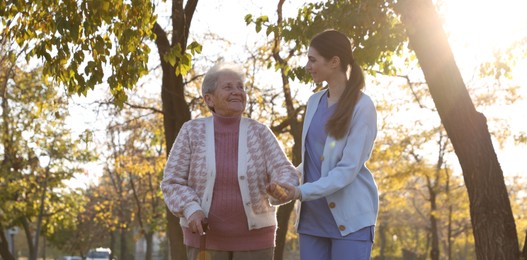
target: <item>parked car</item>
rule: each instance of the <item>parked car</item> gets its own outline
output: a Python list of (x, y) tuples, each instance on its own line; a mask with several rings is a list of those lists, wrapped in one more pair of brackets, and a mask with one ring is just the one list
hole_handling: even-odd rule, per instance
[(61, 260), (82, 260), (84, 259), (80, 256), (64, 256), (59, 259)]
[(95, 248), (97, 249), (93, 249), (88, 252), (86, 260), (110, 260), (111, 250), (108, 248)]

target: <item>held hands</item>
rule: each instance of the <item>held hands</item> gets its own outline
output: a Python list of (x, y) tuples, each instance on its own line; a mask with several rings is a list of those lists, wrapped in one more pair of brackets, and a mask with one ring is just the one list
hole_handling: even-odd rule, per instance
[(205, 215), (203, 211), (200, 210), (195, 212), (190, 216), (188, 220), (189, 224), (189, 228), (192, 233), (197, 233), (201, 235), (205, 235), (207, 230), (208, 230), (208, 223)]
[(292, 200), (301, 199), (301, 194), (299, 188), (296, 187), (288, 184), (282, 183), (271, 182), (266, 188), (267, 193), (282, 203), (284, 203)]

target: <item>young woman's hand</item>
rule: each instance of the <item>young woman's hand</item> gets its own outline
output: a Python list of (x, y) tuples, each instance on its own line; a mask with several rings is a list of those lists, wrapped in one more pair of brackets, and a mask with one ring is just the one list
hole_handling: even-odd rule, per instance
[(268, 194), (273, 197), (279, 201), (283, 203), (293, 200), (300, 199), (301, 195), (299, 188), (296, 187), (288, 184), (282, 183), (271, 182), (266, 188)]

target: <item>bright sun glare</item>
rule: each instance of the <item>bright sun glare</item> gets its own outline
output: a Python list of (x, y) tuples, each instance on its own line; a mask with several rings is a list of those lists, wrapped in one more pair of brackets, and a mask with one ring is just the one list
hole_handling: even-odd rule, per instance
[[(510, 47), (513, 43), (527, 38), (527, 0), (437, 0), (441, 1), (439, 10), (444, 20), (445, 31), (449, 34), (449, 41), (455, 56), (456, 62), (461, 67), (469, 68), (492, 57), (494, 51)], [(509, 117), (511, 131), (527, 131), (527, 123), (523, 114), (527, 109), (527, 89), (525, 85), (527, 81), (527, 74), (525, 70), (527, 66), (527, 61), (520, 60), (512, 75), (513, 83), (521, 86), (518, 94), (523, 95), (523, 100), (518, 101), (505, 112), (504, 110), (495, 111), (501, 117)], [(509, 149), (497, 152), (505, 174), (522, 174), (524, 167), (517, 167), (517, 162), (523, 160), (524, 152), (519, 152), (522, 148), (512, 144)], [(519, 113), (512, 112), (517, 110)]]
[(527, 36), (527, 1), (523, 0), (451, 0), (445, 2), (444, 11), (445, 27), (447, 31), (451, 32), (451, 40), (464, 42), (472, 47), (476, 47), (476, 51), (482, 51), (504, 46)]

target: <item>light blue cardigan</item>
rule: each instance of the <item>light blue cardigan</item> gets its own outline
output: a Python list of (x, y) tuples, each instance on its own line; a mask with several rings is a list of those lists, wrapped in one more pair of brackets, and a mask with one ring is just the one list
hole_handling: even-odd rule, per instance
[[(325, 197), (331, 212), (343, 237), (367, 226), (375, 225), (378, 213), (378, 189), (370, 170), (365, 166), (365, 162), (369, 159), (377, 133), (377, 119), (375, 106), (370, 97), (362, 93), (354, 110), (350, 127), (347, 135), (339, 141), (328, 135), (323, 152), (323, 159), (321, 167), (321, 178), (315, 182), (303, 184), (299, 187), (303, 201), (308, 201)], [(321, 98), (326, 90), (313, 94), (308, 100), (302, 135), (302, 163), (297, 167), (301, 174), (301, 183), (304, 183), (304, 169), (303, 165), (305, 153), (305, 140), (309, 127)], [(297, 208), (297, 216), (300, 216), (300, 202)]]

